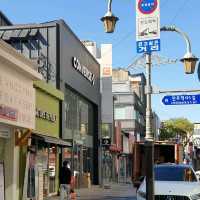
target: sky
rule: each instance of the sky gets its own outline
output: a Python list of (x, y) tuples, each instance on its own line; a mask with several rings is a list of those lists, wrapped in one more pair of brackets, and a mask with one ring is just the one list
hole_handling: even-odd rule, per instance
[[(64, 19), (76, 35), (82, 40), (91, 40), (97, 42), (98, 45), (105, 43), (113, 43), (113, 68), (121, 67), (126, 69), (134, 60), (142, 55), (136, 53), (135, 24), (135, 0), (112, 0), (112, 11), (119, 19), (114, 33), (110, 34), (105, 33), (103, 29), (103, 25), (100, 19), (106, 13), (108, 0), (20, 0), (0, 0), (1, 10), (13, 24), (34, 23), (40, 23), (57, 19)], [(200, 0), (160, 0), (160, 8), (161, 26), (166, 25), (174, 25), (189, 35), (192, 46), (192, 51), (195, 56), (200, 58), (200, 11), (199, 13), (200, 4)], [(168, 65), (153, 66), (152, 71), (152, 86), (163, 90), (176, 89), (200, 89), (200, 82), (197, 73), (197, 65), (194, 75), (186, 75), (183, 69), (183, 65), (180, 61), (176, 63)], [(188, 119), (192, 122), (200, 122), (200, 105), (185, 105), (167, 106), (162, 104), (163, 95), (154, 94), (152, 97), (152, 108), (157, 113), (161, 120), (166, 120), (172, 118), (183, 117)], [(176, 33), (168, 32), (161, 32), (161, 51), (156, 54), (171, 59), (178, 59), (182, 58), (186, 51), (186, 47), (183, 38)], [(136, 73), (145, 72), (145, 68), (132, 68), (131, 72)]]

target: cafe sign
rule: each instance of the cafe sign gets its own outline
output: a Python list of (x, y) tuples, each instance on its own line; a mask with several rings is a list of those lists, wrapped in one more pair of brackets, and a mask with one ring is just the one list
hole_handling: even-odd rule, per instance
[(95, 84), (95, 75), (85, 66), (81, 64), (79, 60), (75, 57), (72, 57), (72, 66), (82, 75), (93, 85)]
[(57, 118), (55, 114), (47, 112), (48, 111), (44, 111), (40, 109), (36, 108), (36, 117), (39, 118), (49, 121), (55, 123)]

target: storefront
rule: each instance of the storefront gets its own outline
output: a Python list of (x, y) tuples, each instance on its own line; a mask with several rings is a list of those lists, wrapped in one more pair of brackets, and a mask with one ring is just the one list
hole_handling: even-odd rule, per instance
[[(67, 160), (70, 161), (73, 170), (76, 177), (76, 187), (89, 187), (92, 178), (94, 173), (93, 162), (93, 157), (94, 145), (93, 141), (94, 121), (94, 110), (92, 103), (88, 101), (74, 91), (66, 87), (65, 95), (66, 117), (65, 116), (66, 124), (65, 133), (64, 137), (69, 141), (72, 141), (73, 145), (71, 149), (64, 149), (63, 154), (63, 160)], [(89, 181), (87, 180), (89, 175)]]
[(125, 183), (130, 181), (132, 176), (132, 155), (133, 153), (131, 148), (130, 150), (130, 144), (129, 137), (130, 137), (128, 132), (122, 131), (122, 148), (122, 152), (119, 157), (119, 182), (123, 182)]
[(33, 82), (36, 89), (36, 128), (32, 132), (28, 147), (28, 153), (26, 159), (26, 166), (24, 182), (24, 191), (27, 191), (27, 194), (22, 194), (26, 197), (31, 198), (33, 197), (42, 200), (57, 194), (59, 187), (59, 156), (61, 153), (63, 147), (70, 147), (71, 144), (59, 138), (60, 134), (60, 104), (64, 97), (63, 93), (46, 83), (42, 81)]
[[(35, 67), (32, 62), (16, 52), (16, 51), (4, 42), (0, 41), (0, 101), (0, 200), (20, 200), (20, 163), (19, 159), (20, 153), (20, 147), (17, 145), (20, 141), (21, 136), (29, 134), (30, 130), (35, 128), (35, 90), (33, 87), (33, 80), (39, 80), (43, 77), (32, 69)], [(17, 134), (20, 133), (21, 135)]]
[[(91, 184), (100, 184), (101, 161), (99, 141), (100, 139), (100, 127), (101, 117), (100, 119), (101, 111), (100, 104), (101, 100), (100, 91), (100, 66), (96, 59), (94, 58), (83, 44), (63, 21), (57, 21), (59, 28), (59, 35), (60, 43), (59, 41), (60, 64), (59, 79), (62, 80), (59, 84), (60, 89), (64, 92), (65, 98), (63, 102), (62, 125), (62, 138), (72, 142), (73, 146), (71, 150), (68, 150), (67, 156), (71, 158), (72, 167), (80, 182), (77, 183), (78, 187), (89, 187), (91, 181)], [(63, 153), (63, 159), (65, 159), (65, 153)]]
[(100, 90), (100, 65), (83, 44), (63, 20), (55, 20), (55, 21), (39, 24), (28, 24), (17, 26), (0, 27), (0, 37), (10, 43), (15, 48), (29, 58), (35, 61), (38, 65), (38, 71), (42, 74), (44, 79), (48, 84), (52, 84), (63, 92), (65, 98), (62, 104), (62, 121), (61, 130), (63, 139), (67, 140), (73, 144), (73, 148), (67, 149), (65, 154), (71, 158), (71, 162), (74, 172), (78, 174), (90, 173), (92, 184), (99, 184), (101, 176), (101, 160), (99, 144), (100, 132), (101, 112), (100, 103), (101, 99)]

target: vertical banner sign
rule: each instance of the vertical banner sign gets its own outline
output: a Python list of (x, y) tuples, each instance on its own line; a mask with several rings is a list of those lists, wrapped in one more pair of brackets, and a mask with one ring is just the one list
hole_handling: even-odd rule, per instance
[(149, 53), (155, 51), (160, 51), (160, 0), (136, 0), (136, 39), (137, 53)]

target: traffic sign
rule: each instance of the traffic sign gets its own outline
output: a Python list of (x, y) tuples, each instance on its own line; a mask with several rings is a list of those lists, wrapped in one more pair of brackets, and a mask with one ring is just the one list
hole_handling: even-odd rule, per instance
[(139, 0), (138, 6), (138, 10), (139, 9), (141, 13), (145, 14), (149, 14), (153, 13), (156, 9), (158, 4), (157, 0)]
[(154, 40), (138, 41), (137, 44), (137, 53), (143, 53), (156, 51), (160, 51), (160, 39), (156, 39)]
[[(160, 51), (160, 13), (159, 4), (160, 6), (160, 0), (136, 0), (136, 34), (137, 48), (137, 52), (140, 53), (155, 51)], [(157, 41), (156, 42), (159, 46), (157, 44), (155, 49), (155, 47), (151, 48), (151, 46), (155, 46), (147, 44), (148, 41), (152, 44), (153, 41)], [(146, 43), (149, 47), (145, 48), (141, 51), (141, 44), (143, 48), (144, 47)]]
[(165, 96), (163, 97), (162, 102), (165, 105), (181, 105), (196, 104), (200, 104), (200, 94), (195, 94), (197, 95), (181, 95)]

